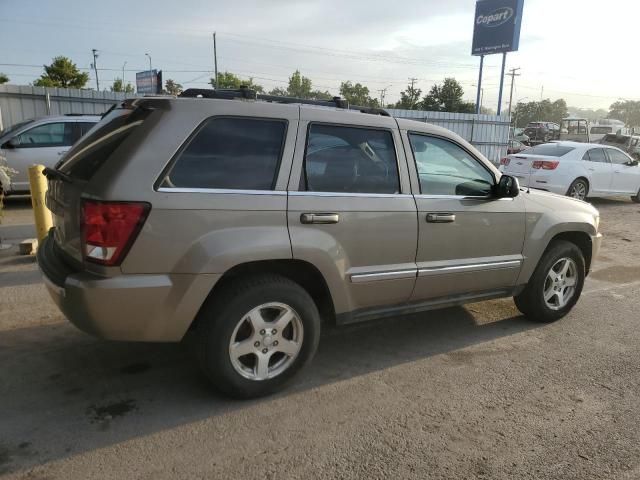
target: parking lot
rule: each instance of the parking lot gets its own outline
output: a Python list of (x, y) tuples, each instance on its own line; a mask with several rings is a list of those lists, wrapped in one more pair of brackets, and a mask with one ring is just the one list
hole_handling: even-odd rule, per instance
[[(68, 324), (47, 296), (33, 256), (17, 256), (16, 248), (0, 251), (0, 475), (7, 478), (49, 479), (94, 478), (495, 478), (632, 479), (640, 477), (640, 331), (638, 324), (640, 285), (640, 206), (624, 199), (592, 201), (602, 214), (603, 247), (576, 308), (558, 324), (532, 324), (519, 315), (511, 300), (499, 300), (325, 331), (315, 361), (290, 388), (274, 396), (252, 401), (230, 401), (212, 390), (196, 368), (188, 340), (180, 344), (125, 344), (93, 339)], [(28, 204), (24, 199), (8, 200), (3, 225), (30, 221)]]

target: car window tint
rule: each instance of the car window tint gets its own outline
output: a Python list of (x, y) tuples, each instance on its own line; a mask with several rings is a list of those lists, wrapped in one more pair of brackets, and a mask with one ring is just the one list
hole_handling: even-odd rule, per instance
[(602, 163), (608, 163), (604, 150), (599, 148), (591, 149), (586, 152), (583, 159), (593, 162)]
[(574, 150), (574, 147), (562, 146), (556, 143), (548, 143), (546, 144), (541, 144), (533, 147), (527, 150), (527, 154), (533, 155), (537, 155), (557, 157), (561, 157)]
[(384, 130), (317, 124), (312, 124), (309, 129), (304, 165), (304, 187), (307, 191), (328, 192), (392, 194), (399, 193), (399, 176), (395, 148), (391, 132)]
[(434, 195), (488, 196), (491, 192), (494, 184), (494, 179), (490, 172), (480, 165), (480, 163), (461, 147), (447, 140), (413, 133), (409, 136), (419, 177), (421, 194)]
[(179, 156), (162, 183), (162, 187), (256, 190), (270, 190), (274, 188), (283, 147), (287, 125), (284, 120), (269, 120), (227, 117), (210, 119), (199, 129)]
[(612, 163), (615, 164), (624, 164), (630, 161), (630, 159), (627, 155), (620, 151), (612, 149), (608, 149), (607, 152)]
[(80, 136), (84, 135), (96, 125), (96, 122), (78, 122), (78, 124), (80, 128)]
[(73, 144), (73, 122), (57, 122), (37, 126), (30, 129), (15, 137), (13, 143), (22, 148), (37, 147), (69, 146)]

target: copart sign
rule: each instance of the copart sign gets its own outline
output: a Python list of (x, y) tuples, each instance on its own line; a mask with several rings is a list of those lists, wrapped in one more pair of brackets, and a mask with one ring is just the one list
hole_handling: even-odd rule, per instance
[(523, 0), (477, 0), (476, 7), (472, 51), (472, 55), (484, 55), (518, 50), (523, 4)]

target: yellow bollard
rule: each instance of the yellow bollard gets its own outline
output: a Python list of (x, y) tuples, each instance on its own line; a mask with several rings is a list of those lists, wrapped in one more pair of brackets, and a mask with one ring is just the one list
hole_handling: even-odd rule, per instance
[(43, 173), (44, 165), (34, 165), (28, 168), (31, 195), (31, 199), (36, 227), (36, 232), (39, 243), (47, 236), (49, 230), (52, 226), (52, 218), (51, 213), (47, 208), (45, 204), (45, 198), (48, 187), (47, 180)]

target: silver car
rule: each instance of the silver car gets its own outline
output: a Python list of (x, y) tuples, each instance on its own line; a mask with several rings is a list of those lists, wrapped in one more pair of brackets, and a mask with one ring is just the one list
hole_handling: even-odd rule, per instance
[(76, 142), (100, 120), (100, 116), (94, 115), (63, 115), (59, 116), (48, 116), (24, 121), (14, 125), (5, 131), (0, 131), (0, 157), (4, 157), (8, 166), (18, 172), (11, 179), (9, 186), (4, 188), (6, 194), (21, 194), (29, 192), (28, 168), (32, 165), (39, 164), (49, 167), (53, 167), (71, 147)]
[(185, 92), (186, 98), (144, 98), (124, 102), (67, 153), (58, 168), (45, 171), (49, 179), (47, 205), (53, 213), (55, 226), (38, 250), (38, 260), (51, 296), (70, 321), (86, 332), (110, 340), (176, 342), (193, 330), (202, 369), (220, 390), (235, 397), (252, 397), (276, 391), (314, 356), (322, 323), (344, 324), (423, 311), (494, 298), (514, 296), (517, 307), (533, 321), (550, 322), (565, 316), (575, 305), (601, 241), (598, 211), (587, 203), (534, 190), (522, 191), (515, 178), (502, 174), (471, 145), (452, 132), (425, 123), (393, 118), (381, 110), (349, 108), (341, 101), (314, 102), (249, 94), (241, 91)]

